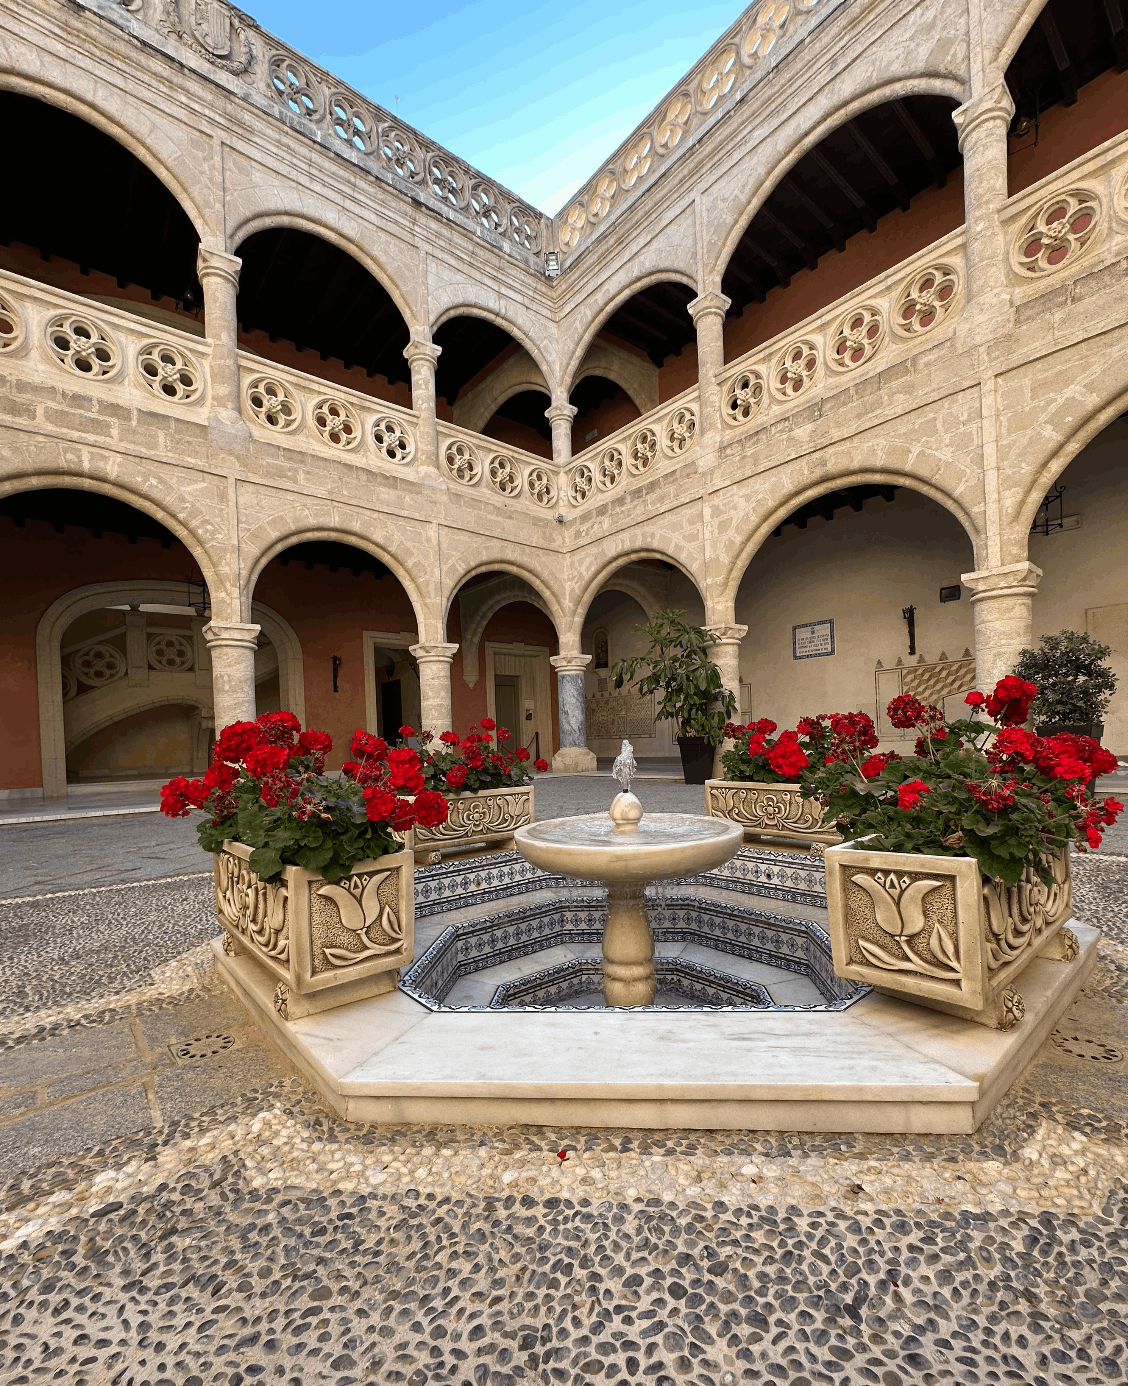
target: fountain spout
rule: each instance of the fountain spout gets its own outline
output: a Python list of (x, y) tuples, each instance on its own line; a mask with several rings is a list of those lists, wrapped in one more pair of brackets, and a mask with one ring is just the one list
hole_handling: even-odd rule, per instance
[(639, 823), (645, 813), (640, 801), (629, 789), (638, 769), (631, 743), (624, 738), (620, 753), (614, 763), (612, 771), (613, 776), (620, 784), (620, 793), (616, 795), (608, 811), (616, 832), (637, 832)]

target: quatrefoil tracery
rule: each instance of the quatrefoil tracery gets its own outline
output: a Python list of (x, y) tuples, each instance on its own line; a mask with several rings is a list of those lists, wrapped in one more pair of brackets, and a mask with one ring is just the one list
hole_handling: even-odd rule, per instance
[(314, 429), (324, 442), (335, 449), (343, 451), (353, 449), (361, 440), (361, 429), (359, 419), (354, 410), (342, 401), (329, 397), (323, 397), (314, 404), (310, 416)]
[(471, 445), (461, 440), (454, 440), (448, 444), (444, 454), (444, 461), (446, 469), (453, 479), (465, 485), (476, 485), (480, 481), (482, 473), (482, 465), (479, 457)]
[(765, 396), (765, 383), (759, 372), (751, 370), (741, 372), (730, 381), (726, 391), (722, 412), (724, 418), (729, 424), (736, 425), (747, 423), (759, 413), (763, 405)]
[(138, 351), (137, 362), (139, 372), (146, 385), (161, 397), (181, 403), (189, 403), (199, 397), (203, 389), (203, 372), (193, 358), (180, 348), (168, 343), (151, 342)]
[(1035, 214), (1024, 221), (1022, 231), (1013, 244), (1011, 256), (1012, 266), (1025, 278), (1054, 272), (1076, 261), (1092, 242), (1102, 224), (1100, 200), (1087, 190), (1073, 189), (1059, 194), (1042, 204)]
[(121, 362), (120, 349), (110, 335), (94, 320), (79, 314), (67, 313), (52, 318), (47, 326), (45, 336), (48, 346), (57, 362), (78, 374), (88, 378), (103, 379), (115, 373)]
[(852, 309), (840, 320), (831, 338), (828, 360), (833, 369), (840, 371), (848, 371), (862, 365), (878, 352), (885, 341), (886, 331), (885, 319), (881, 309), (870, 303)]
[(946, 318), (955, 304), (960, 283), (957, 271), (948, 264), (935, 264), (915, 274), (903, 287), (897, 298), (892, 320), (892, 329), (899, 336), (914, 337), (930, 331)]
[(819, 354), (818, 346), (810, 339), (802, 339), (790, 344), (776, 359), (771, 378), (772, 393), (782, 401), (788, 401), (798, 396), (818, 374)]

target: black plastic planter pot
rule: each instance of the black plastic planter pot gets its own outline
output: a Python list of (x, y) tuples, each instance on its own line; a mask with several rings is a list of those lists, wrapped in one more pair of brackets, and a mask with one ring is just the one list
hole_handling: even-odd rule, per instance
[(1037, 724), (1036, 729), (1036, 735), (1044, 737), (1050, 737), (1060, 734), (1068, 734), (1091, 737), (1099, 742), (1103, 736), (1104, 724), (1099, 722), (1090, 724)]
[(685, 784), (704, 785), (712, 775), (714, 756), (714, 748), (708, 740), (702, 737), (677, 736), (681, 759)]

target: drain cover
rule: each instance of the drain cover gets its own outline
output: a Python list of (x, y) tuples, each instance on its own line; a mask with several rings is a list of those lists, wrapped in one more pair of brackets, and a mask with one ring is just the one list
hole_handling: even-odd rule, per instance
[(192, 1038), (169, 1046), (172, 1056), (179, 1064), (208, 1058), (233, 1048), (235, 1041), (233, 1036), (220, 1034), (209, 1034)]
[(1090, 1036), (1054, 1031), (1052, 1037), (1055, 1044), (1064, 1052), (1077, 1058), (1110, 1063), (1120, 1063), (1124, 1057), (1123, 1052), (1111, 1045)]

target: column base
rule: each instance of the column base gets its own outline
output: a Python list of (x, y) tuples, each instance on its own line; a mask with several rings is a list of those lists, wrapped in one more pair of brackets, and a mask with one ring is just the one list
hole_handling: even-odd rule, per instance
[(594, 773), (597, 767), (597, 757), (587, 747), (562, 747), (553, 755), (551, 765), (554, 773), (565, 774)]

